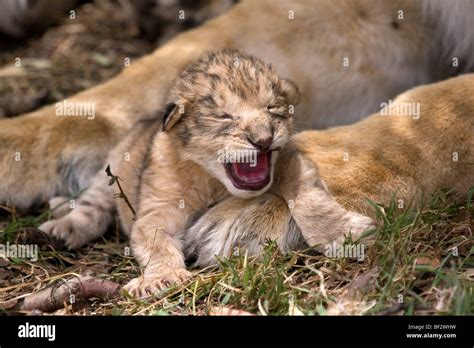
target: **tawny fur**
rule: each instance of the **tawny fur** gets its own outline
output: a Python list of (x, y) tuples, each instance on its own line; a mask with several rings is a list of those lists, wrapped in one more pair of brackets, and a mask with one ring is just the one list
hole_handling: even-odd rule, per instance
[[(474, 29), (468, 20), (457, 21), (453, 14), (461, 14), (467, 19), (472, 11), (472, 1), (460, 0), (454, 5), (446, 1), (420, 1), (403, 0), (389, 1), (347, 0), (266, 0), (258, 1), (244, 0), (223, 15), (194, 30), (181, 34), (151, 54), (135, 62), (118, 76), (110, 81), (68, 99), (73, 103), (81, 102), (94, 103), (97, 115), (93, 121), (78, 117), (57, 117), (54, 106), (47, 107), (22, 117), (0, 121), (0, 201), (25, 208), (57, 196), (69, 196), (89, 186), (96, 173), (102, 170), (111, 149), (121, 141), (140, 120), (156, 116), (160, 110), (171, 83), (182, 69), (207, 51), (227, 47), (240, 49), (272, 63), (283, 76), (288, 76), (300, 86), (303, 97), (296, 111), (296, 125), (298, 129), (315, 128), (351, 123), (379, 109), (380, 104), (413, 86), (434, 81), (466, 70), (474, 59), (468, 44), (474, 42)], [(452, 56), (458, 57), (461, 63), (458, 68), (452, 65)], [(343, 66), (344, 58), (348, 58), (348, 66)], [(399, 11), (404, 14), (399, 20)]]
[[(119, 200), (118, 208), (124, 230), (131, 231), (131, 244), (134, 255), (145, 268), (143, 277), (131, 281), (127, 288), (134, 295), (143, 296), (157, 291), (165, 285), (182, 280), (190, 275), (185, 268), (185, 252), (192, 253), (193, 230), (188, 231), (195, 220), (212, 206), (234, 195), (243, 198), (256, 197), (267, 191), (283, 199), (286, 204), (291, 206), (291, 234), (286, 224), (282, 224), (280, 240), (282, 249), (291, 249), (304, 242), (311, 246), (342, 240), (349, 232), (357, 236), (373, 224), (369, 218), (345, 210), (333, 199), (319, 177), (316, 166), (295, 149), (291, 141), (292, 123), (292, 111), (299, 100), (299, 92), (292, 82), (279, 77), (270, 65), (233, 49), (209, 54), (185, 70), (171, 89), (166, 108), (167, 112), (163, 131), (156, 132), (156, 124), (138, 126), (109, 156), (109, 165), (120, 174), (127, 197), (137, 210), (137, 217), (133, 220), (128, 206)], [(40, 226), (42, 230), (64, 240), (70, 248), (76, 248), (105, 232), (114, 211), (113, 188), (107, 185), (107, 178), (100, 172), (93, 181), (91, 187), (82, 194), (73, 210), (65, 215)], [(251, 191), (236, 187), (227, 176), (224, 163), (218, 162), (218, 152), (223, 149), (238, 150), (261, 149), (255, 145), (268, 138), (272, 139), (264, 151), (272, 151), (269, 182), (259, 189)], [(213, 258), (215, 252), (205, 255), (199, 250), (198, 265)], [(258, 250), (262, 237), (248, 245), (249, 251)], [(182, 248), (182, 240), (192, 247)], [(130, 160), (123, 160), (126, 153)]]

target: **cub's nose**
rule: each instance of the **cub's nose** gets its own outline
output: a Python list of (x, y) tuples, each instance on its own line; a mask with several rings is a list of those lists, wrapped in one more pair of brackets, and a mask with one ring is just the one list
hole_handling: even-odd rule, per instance
[(273, 137), (271, 136), (269, 137), (263, 138), (259, 138), (254, 140), (250, 138), (248, 138), (248, 140), (249, 142), (260, 150), (262, 151), (266, 151), (269, 149), (273, 142)]

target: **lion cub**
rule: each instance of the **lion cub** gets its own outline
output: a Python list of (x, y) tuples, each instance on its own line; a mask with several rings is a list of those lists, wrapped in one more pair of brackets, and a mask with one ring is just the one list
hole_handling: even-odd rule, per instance
[(170, 91), (163, 122), (163, 131), (157, 133), (152, 142), (147, 167), (143, 170), (137, 217), (131, 232), (131, 245), (135, 256), (145, 268), (143, 276), (133, 280), (125, 288), (136, 296), (146, 296), (174, 282), (183, 280), (191, 275), (185, 268), (182, 244), (187, 238), (186, 232), (196, 219), (214, 205), (232, 195), (244, 198), (259, 196), (267, 191), (279, 196), (289, 203), (293, 217), (308, 245), (324, 243), (340, 238), (349, 233), (359, 234), (373, 223), (370, 219), (345, 210), (333, 200), (325, 188), (313, 163), (302, 156), (291, 143), (292, 111), (299, 98), (299, 93), (294, 83), (279, 77), (271, 66), (256, 58), (229, 49), (207, 55), (184, 71)]
[[(140, 297), (150, 295), (171, 284), (185, 279), (191, 275), (185, 268), (185, 257), (183, 244), (195, 240), (189, 234), (194, 223), (209, 209), (230, 197), (251, 198), (266, 194), (272, 194), (286, 201), (293, 220), (306, 244), (313, 246), (343, 239), (349, 233), (357, 235), (373, 224), (370, 218), (346, 210), (331, 197), (322, 181), (314, 164), (300, 153), (292, 143), (293, 110), (299, 99), (298, 89), (293, 82), (279, 77), (271, 66), (256, 58), (233, 50), (224, 50), (206, 55), (183, 71), (171, 89), (167, 99), (161, 130), (145, 123), (137, 127), (118, 147), (108, 162), (114, 172), (122, 178), (127, 196), (137, 212), (135, 219), (122, 200), (114, 201), (103, 173), (82, 196), (77, 207), (61, 220), (47, 222), (42, 228), (61, 238), (69, 240), (74, 248), (104, 231), (116, 204), (125, 231), (131, 231), (131, 248), (139, 263), (145, 267), (143, 276), (132, 280), (126, 287), (129, 292)], [(132, 161), (119, 160), (124, 152), (130, 152)], [(289, 240), (285, 247), (294, 247)]]

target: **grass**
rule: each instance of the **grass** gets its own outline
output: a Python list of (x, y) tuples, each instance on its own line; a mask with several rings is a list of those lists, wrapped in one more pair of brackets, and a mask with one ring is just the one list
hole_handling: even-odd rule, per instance
[[(463, 204), (456, 203), (452, 192), (438, 191), (421, 207), (409, 206), (401, 209), (394, 198), (388, 207), (368, 201), (375, 211), (378, 223), (371, 246), (366, 247), (363, 261), (345, 258), (331, 258), (307, 250), (282, 254), (273, 242), (268, 242), (261, 258), (249, 257), (243, 250), (230, 258), (219, 259), (219, 266), (194, 271), (195, 277), (189, 282), (166, 289), (155, 297), (144, 300), (136, 300), (124, 292), (108, 301), (92, 300), (86, 308), (76, 310), (69, 306), (54, 314), (99, 315), (205, 315), (209, 314), (304, 315), (355, 314), (369, 315), (392, 314), (417, 315), (466, 315), (474, 313), (473, 279), (474, 275), (472, 223), (474, 208), (472, 203), (473, 189)], [(114, 228), (107, 237), (76, 252), (70, 252), (59, 249), (49, 242), (41, 247), (39, 260), (34, 263), (27, 260), (9, 259), (4, 266), (6, 271), (0, 274), (0, 298), (9, 299), (37, 291), (73, 274), (91, 274), (124, 284), (130, 279), (140, 274), (140, 269), (132, 258), (123, 254), (127, 244)], [(30, 226), (35, 226), (47, 217), (47, 212), (40, 215), (19, 217), (15, 211), (7, 210), (5, 223), (0, 229), (0, 240), (18, 242)], [(356, 244), (362, 241), (347, 241)]]

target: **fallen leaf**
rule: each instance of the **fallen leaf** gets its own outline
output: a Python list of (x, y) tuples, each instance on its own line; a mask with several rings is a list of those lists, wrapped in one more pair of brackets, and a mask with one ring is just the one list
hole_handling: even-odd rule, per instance
[(291, 297), (290, 296), (289, 303), (289, 311), (288, 315), (291, 316), (304, 316), (304, 314), (297, 306), (293, 298)]
[(13, 300), (4, 301), (0, 301), (0, 309), (8, 309), (12, 308), (17, 304), (18, 300), (19, 299), (11, 299)]
[(228, 307), (212, 307), (208, 314), (211, 316), (255, 316), (255, 314), (242, 310), (232, 308)]
[(372, 281), (378, 274), (378, 269), (375, 267), (361, 275), (357, 276), (348, 286), (346, 290), (342, 296), (346, 298), (350, 298), (354, 297), (358, 293), (367, 291), (370, 286), (373, 285)]
[(326, 313), (328, 315), (362, 315), (377, 304), (375, 300), (369, 301), (368, 302), (363, 299), (363, 294), (367, 292), (374, 287), (374, 280), (378, 274), (378, 270), (376, 267), (356, 277), (348, 286), (339, 298), (329, 304)]
[(429, 266), (433, 268), (437, 268), (439, 267), (441, 263), (439, 259), (432, 257), (428, 257), (422, 256), (424, 257), (419, 257), (415, 259), (415, 265), (420, 265)]

